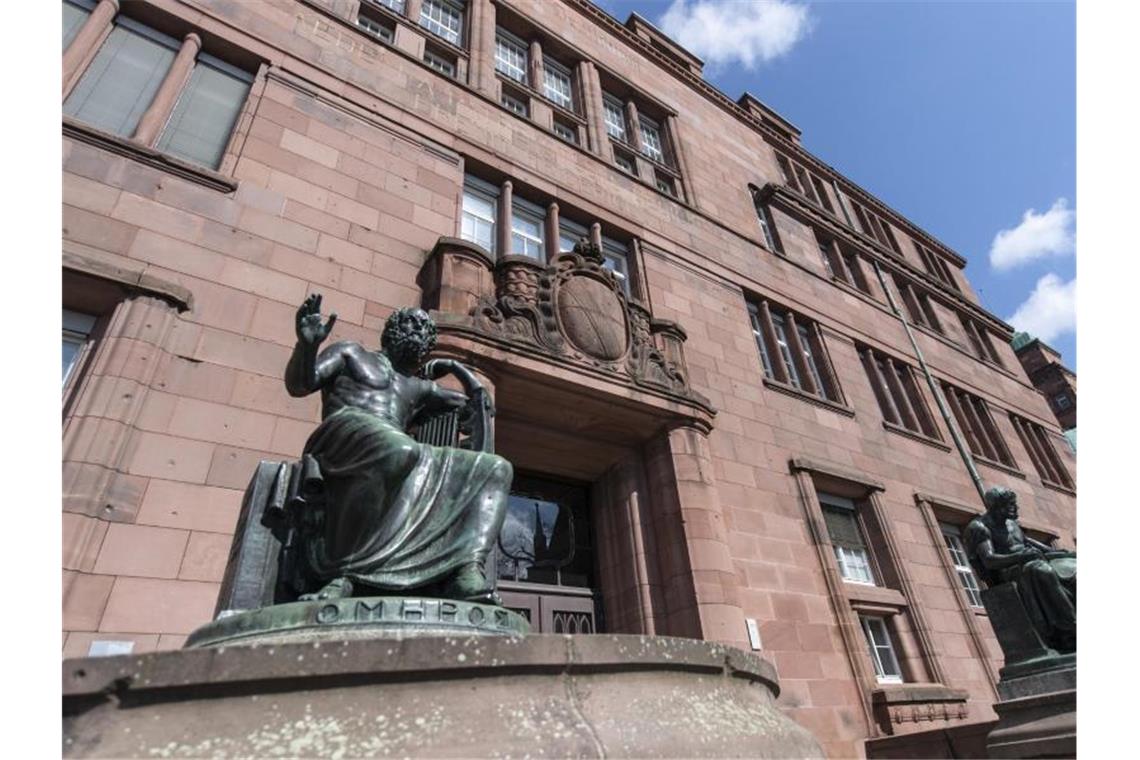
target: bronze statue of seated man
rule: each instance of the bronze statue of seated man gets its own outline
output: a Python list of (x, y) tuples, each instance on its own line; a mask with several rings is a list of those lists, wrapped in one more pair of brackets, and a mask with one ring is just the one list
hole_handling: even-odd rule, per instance
[(1072, 552), (1055, 550), (1026, 536), (1018, 524), (1018, 507), (1016, 494), (1007, 488), (993, 487), (985, 493), (986, 513), (971, 520), (964, 533), (964, 542), (971, 563), (978, 575), (990, 586), (1013, 581), (1028, 617), (1046, 645), (1063, 653), (1075, 652), (1076, 646), (1076, 555)]
[(299, 307), (296, 317), (297, 342), (284, 376), (288, 392), (295, 397), (321, 391), (322, 421), (305, 444), (304, 453), (319, 466), (314, 489), (323, 492), (319, 514), (302, 516), (298, 553), (307, 574), (318, 582), (319, 588), (300, 598), (316, 599), (389, 593), (427, 593), (474, 602), (498, 603), (484, 572), (484, 562), (501, 529), (513, 472), (507, 459), (485, 452), (417, 443), (408, 433), (409, 425), (466, 405), (466, 394), (441, 387), (434, 379), (449, 371), (472, 378), (468, 370), (452, 360), (436, 360), (420, 366), (436, 342), (436, 327), (424, 310), (405, 307), (388, 318), (381, 337), (382, 351), (370, 351), (354, 341), (335, 342), (317, 353), (335, 323), (335, 313), (324, 323), (320, 314), (321, 295), (313, 294)]

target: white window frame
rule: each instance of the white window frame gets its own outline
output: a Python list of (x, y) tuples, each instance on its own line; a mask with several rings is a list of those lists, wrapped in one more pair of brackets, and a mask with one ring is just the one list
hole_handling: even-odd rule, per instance
[[(468, 175), (464, 181), (463, 202), (461, 212), (461, 238), (479, 245), (483, 245), (477, 238), (477, 232), (481, 224), (490, 227), (489, 240), (489, 246), (485, 247), (492, 256), (496, 255), (498, 215), (499, 206), (498, 202), (499, 192), (496, 187)], [(491, 209), (490, 216), (484, 216), (473, 208), (469, 208), (466, 201), (470, 197), (490, 203)], [(470, 234), (466, 230), (469, 219), (474, 232)]]
[(495, 48), (495, 70), (508, 77), (523, 84), (528, 84), (529, 56), (529, 46), (524, 41), (499, 27), (496, 31)]
[(371, 17), (361, 12), (356, 19), (357, 26), (369, 34), (389, 44), (393, 42), (394, 38), (393, 31)]
[(455, 78), (456, 74), (456, 67), (455, 63), (443, 56), (429, 49), (425, 48), (424, 57), (424, 61), (429, 67), (450, 78)]
[(545, 97), (557, 105), (568, 110), (574, 110), (573, 95), (572, 74), (568, 68), (549, 58), (543, 57), (544, 76), (543, 89)]
[(501, 94), (500, 101), (501, 105), (508, 110), (525, 118), (529, 118), (529, 110), (528, 103), (524, 100), (504, 90)]
[[(868, 646), (878, 683), (903, 683), (902, 671), (894, 649), (894, 645), (886, 619), (882, 617), (860, 614), (859, 618)], [(880, 633), (883, 643), (876, 642), (875, 629)], [(894, 670), (893, 674), (887, 671)]]
[[(448, 0), (423, 0), (420, 13), (419, 25), (439, 37), (455, 45), (460, 46), (463, 34), (465, 5)], [(437, 11), (433, 16), (432, 10)]]
[(628, 126), (626, 122), (624, 105), (617, 99), (603, 92), (603, 113), (607, 134), (620, 142), (628, 144)]
[(578, 143), (577, 129), (569, 126), (554, 119), (552, 129), (557, 136), (566, 142), (577, 145)]
[(984, 607), (980, 595), (981, 591), (960, 536), (960, 529), (956, 526), (940, 523), (939, 526), (954, 568), (971, 607), (978, 608)]
[(652, 119), (642, 115), (639, 119), (641, 130), (641, 153), (651, 159), (659, 163), (665, 163), (665, 157), (663, 147), (663, 138), (660, 125)]
[(623, 153), (615, 151), (614, 158), (615, 164), (623, 171), (631, 176), (636, 177), (638, 176), (636, 161)]
[(845, 582), (873, 586), (877, 585), (869, 551), (866, 546), (866, 538), (858, 521), (858, 511), (855, 502), (848, 498), (826, 493), (818, 493), (817, 497), (822, 508), (830, 508), (850, 512), (855, 519), (857, 529), (865, 546), (859, 548), (837, 545), (829, 535), (841, 576)]
[(629, 279), (629, 251), (628, 246), (612, 239), (603, 237), (602, 251), (604, 262), (603, 266), (612, 272), (621, 287), (627, 296), (631, 296), (631, 287)]
[(766, 341), (763, 334), (760, 319), (759, 308), (749, 302), (748, 307), (752, 330), (755, 339), (760, 353), (763, 372), (767, 378), (772, 379), (775, 377), (771, 360), (768, 351)]
[(787, 335), (785, 314), (772, 312), (771, 317), (776, 338), (777, 346), (784, 360), (788, 377), (788, 383), (798, 389), (802, 389), (802, 380), (794, 360), (791, 346)]
[(816, 394), (822, 398), (827, 398), (826, 390), (812, 350), (811, 332), (807, 325), (797, 323), (797, 332), (800, 340), (803, 357), (814, 382), (816, 386)]
[[(526, 256), (542, 262), (546, 262), (545, 231), (545, 213), (543, 209), (522, 199), (514, 197), (511, 204), (510, 237), (510, 254)], [(534, 224), (537, 229), (537, 237), (523, 230), (516, 228), (516, 221), (528, 222)], [(515, 245), (516, 239), (522, 242), (523, 252), (519, 253), (515, 251)]]

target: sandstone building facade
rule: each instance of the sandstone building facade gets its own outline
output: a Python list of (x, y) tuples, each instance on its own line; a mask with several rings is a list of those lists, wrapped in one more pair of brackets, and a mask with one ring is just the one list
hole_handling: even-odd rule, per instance
[[(244, 489), (259, 460), (296, 458), (319, 417), (318, 400), (288, 398), (280, 378), (293, 344), (295, 307), (312, 291), (340, 316), (333, 337), (376, 345), (382, 321), (396, 307), (422, 303), (441, 323), (439, 353), (468, 362), (494, 391), (496, 448), (519, 473), (497, 565), (504, 597), (542, 631), (643, 633), (704, 638), (760, 650), (779, 670), (782, 706), (836, 757), (945, 751), (949, 736), (967, 743), (991, 722), (1001, 656), (956, 533), (981, 505), (885, 288), (899, 305), (987, 485), (1008, 485), (1022, 497), (1022, 521), (1038, 539), (1074, 546), (1076, 465), (1047, 403), (1032, 387), (1010, 346), (1011, 328), (982, 308), (963, 271), (966, 260), (803, 148), (799, 130), (748, 93), (734, 101), (701, 79), (701, 62), (636, 15), (623, 25), (584, 0), (63, 0), (64, 656), (175, 648), (213, 614)], [(583, 236), (598, 246), (600, 261), (567, 252)]]

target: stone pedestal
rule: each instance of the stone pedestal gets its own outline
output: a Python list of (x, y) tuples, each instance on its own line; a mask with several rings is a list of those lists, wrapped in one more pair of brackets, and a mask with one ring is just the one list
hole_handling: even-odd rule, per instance
[(1004, 671), (998, 689), (1001, 700), (993, 706), (999, 717), (997, 724), (987, 738), (987, 749), (991, 758), (1070, 758), (1076, 756), (1076, 662), (1072, 666), (1047, 668), (1035, 671), (1020, 670), (1018, 675), (1012, 677)]
[(141, 655), (66, 660), (63, 666), (64, 757), (363, 757), (367, 756), (422, 757), (729, 757), (778, 758), (824, 757), (816, 740), (774, 706), (778, 687), (774, 667), (752, 653), (690, 639), (602, 635), (564, 635), (388, 638), (198, 648)]

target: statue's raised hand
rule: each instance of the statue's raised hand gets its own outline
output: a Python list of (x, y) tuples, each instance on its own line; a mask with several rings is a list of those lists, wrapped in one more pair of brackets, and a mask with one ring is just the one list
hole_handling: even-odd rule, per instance
[(327, 338), (336, 322), (337, 316), (335, 312), (330, 314), (327, 322), (323, 322), (320, 313), (320, 307), (322, 298), (321, 294), (313, 293), (298, 308), (296, 316), (296, 333), (299, 342), (312, 346), (316, 346)]

